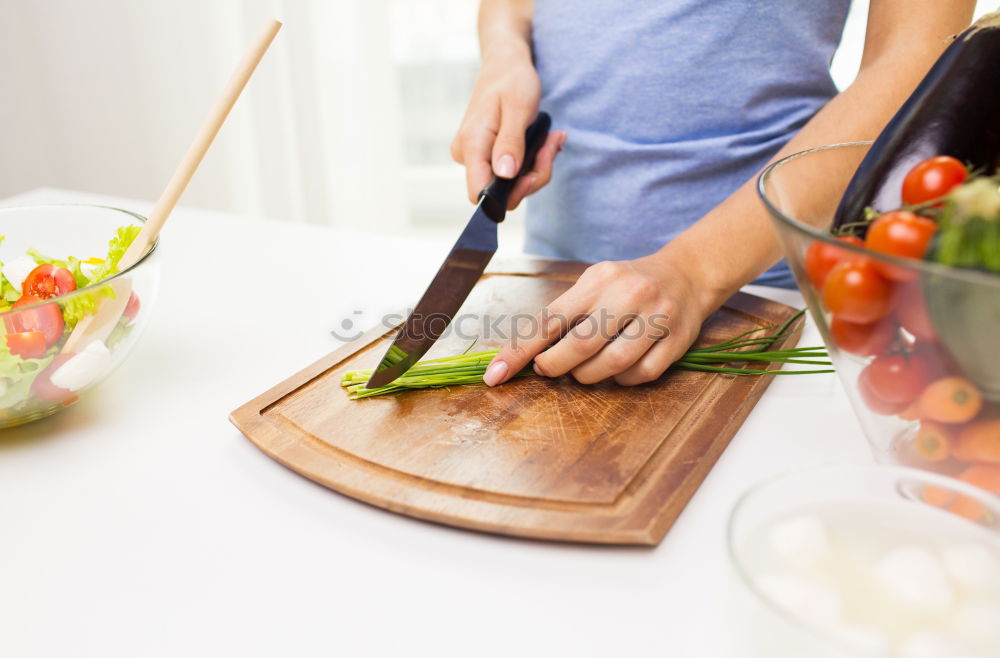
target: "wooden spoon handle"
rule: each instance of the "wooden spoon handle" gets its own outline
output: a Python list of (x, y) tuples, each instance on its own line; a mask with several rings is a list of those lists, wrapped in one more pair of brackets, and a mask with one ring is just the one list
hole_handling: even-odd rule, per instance
[(233, 106), (282, 25), (279, 21), (270, 17), (231, 76), (227, 84), (167, 185), (139, 234), (124, 254), (119, 265), (120, 271), (137, 261), (155, 240), (182, 193), (187, 186)]
[[(137, 262), (153, 243), (192, 177), (233, 106), (282, 25), (279, 21), (270, 18), (251, 45), (229, 80), (221, 95), (184, 156), (140, 232), (120, 259), (118, 267), (120, 271)], [(120, 278), (111, 283), (116, 296), (104, 299), (95, 313), (80, 320), (62, 348), (62, 353), (74, 353), (96, 339), (105, 339), (118, 321), (124, 310), (131, 292), (131, 282)]]

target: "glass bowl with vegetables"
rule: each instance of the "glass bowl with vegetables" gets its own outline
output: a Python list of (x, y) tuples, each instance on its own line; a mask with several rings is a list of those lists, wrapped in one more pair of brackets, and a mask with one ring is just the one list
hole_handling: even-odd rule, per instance
[(896, 200), (877, 210), (870, 206), (846, 218), (841, 199), (872, 146), (869, 142), (820, 147), (785, 158), (766, 169), (759, 181), (760, 194), (774, 221), (786, 256), (877, 459), (923, 468), (956, 477), (1000, 495), (1000, 190), (994, 172), (969, 170), (964, 163), (943, 153), (914, 162), (890, 184), (897, 186)]
[[(728, 555), (734, 578), (736, 611), (760, 656), (775, 658), (982, 658), (1000, 655), (1000, 537), (995, 521), (1000, 513), (1000, 500), (979, 488), (934, 473), (897, 466), (832, 465), (792, 472), (752, 487), (733, 508), (728, 525)], [(927, 496), (946, 496), (986, 512), (978, 523), (924, 501)]]
[(48, 416), (74, 403), (125, 359), (145, 325), (156, 294), (159, 272), (155, 246), (132, 265), (119, 272), (118, 263), (146, 220), (140, 215), (116, 208), (82, 205), (50, 205), (0, 209), (0, 332), (0, 427), (10, 427)]

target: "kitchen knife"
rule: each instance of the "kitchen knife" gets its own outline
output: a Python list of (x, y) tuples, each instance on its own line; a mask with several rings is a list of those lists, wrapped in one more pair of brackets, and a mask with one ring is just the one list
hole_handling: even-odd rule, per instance
[(532, 169), (538, 151), (546, 140), (552, 120), (547, 113), (541, 111), (526, 131), (524, 162), (514, 179), (495, 178), (482, 190), (476, 210), (429, 286), (404, 324), (366, 385), (370, 389), (387, 385), (404, 373), (418, 361), (444, 332), (482, 274), (498, 246), (497, 224), (504, 220), (509, 196), (517, 180)]

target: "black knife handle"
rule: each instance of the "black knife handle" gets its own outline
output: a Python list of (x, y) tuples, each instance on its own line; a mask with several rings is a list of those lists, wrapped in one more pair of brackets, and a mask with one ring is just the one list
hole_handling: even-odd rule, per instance
[(520, 177), (533, 169), (537, 153), (547, 138), (551, 125), (551, 118), (546, 112), (540, 111), (534, 121), (527, 127), (525, 135), (525, 153), (522, 166), (514, 178), (508, 179), (494, 176), (490, 183), (481, 191), (478, 197), (484, 211), (489, 218), (498, 223), (504, 221), (510, 194), (516, 182)]

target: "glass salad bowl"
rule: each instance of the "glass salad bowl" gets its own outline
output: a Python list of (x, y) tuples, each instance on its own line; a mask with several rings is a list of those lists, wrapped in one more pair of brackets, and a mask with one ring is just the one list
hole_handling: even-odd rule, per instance
[(0, 333), (0, 428), (15, 426), (53, 414), (77, 401), (120, 364), (135, 344), (146, 323), (157, 292), (159, 273), (156, 245), (131, 266), (118, 273), (117, 263), (146, 218), (122, 209), (85, 205), (49, 205), (0, 209)]
[[(757, 485), (741, 497), (730, 515), (727, 539), (737, 617), (760, 657), (770, 658), (984, 658), (1000, 655), (1000, 540), (1000, 500), (982, 489), (935, 473), (905, 467), (873, 464), (866, 466), (831, 465), (792, 472)], [(984, 520), (977, 522), (925, 502), (928, 490), (985, 510)]]
[[(828, 233), (839, 202), (850, 179), (868, 151), (870, 143), (850, 143), (812, 149), (775, 162), (762, 173), (758, 182), (759, 194), (772, 217), (787, 258), (877, 460), (922, 468), (955, 477), (1000, 495), (1000, 276), (984, 272), (947, 267), (936, 263), (881, 254), (866, 248), (860, 240), (846, 241)], [(941, 505), (963, 506), (946, 498)], [(979, 507), (969, 507), (967, 514), (981, 513)]]

